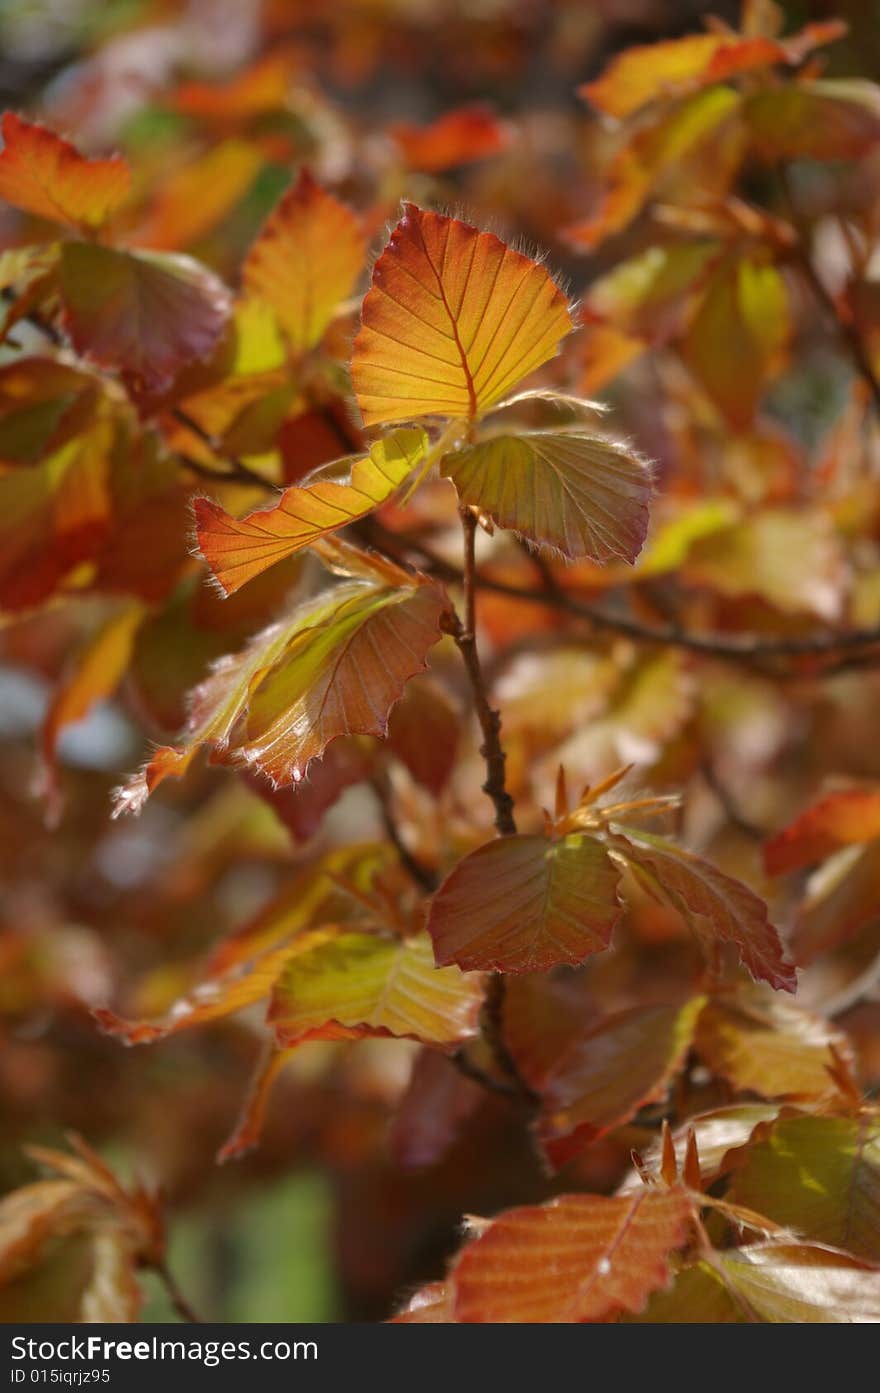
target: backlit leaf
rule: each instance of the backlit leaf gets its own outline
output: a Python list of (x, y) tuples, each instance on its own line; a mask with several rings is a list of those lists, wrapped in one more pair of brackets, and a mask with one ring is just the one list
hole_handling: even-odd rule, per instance
[(616, 834), (612, 843), (636, 873), (647, 878), (649, 886), (671, 902), (684, 916), (704, 946), (722, 943), (734, 945), (743, 964), (756, 980), (765, 980), (778, 989), (794, 991), (796, 986), (795, 970), (785, 959), (778, 933), (768, 920), (766, 905), (746, 886), (721, 872), (717, 867), (687, 851), (648, 833), (628, 830), (626, 839)]
[(738, 74), (780, 63), (798, 64), (814, 48), (840, 37), (846, 28), (838, 21), (807, 25), (800, 33), (782, 41), (761, 35), (748, 36), (722, 32), (693, 34), (652, 44), (627, 48), (613, 59), (599, 79), (580, 87), (579, 93), (601, 111), (617, 118), (626, 118), (651, 101), (672, 98), (696, 86), (723, 81)]
[(499, 435), (445, 456), (441, 471), (453, 480), (463, 502), (475, 506), (499, 524), (558, 551), (571, 560), (586, 557), (601, 563), (611, 559), (636, 560), (648, 527), (648, 501), (652, 490), (650, 468), (630, 447), (583, 431), (547, 430), (511, 435)]
[(762, 1320), (772, 1323), (875, 1323), (880, 1321), (880, 1271), (834, 1250), (806, 1244), (759, 1244), (715, 1256), (714, 1263), (725, 1281), (746, 1304), (746, 1309)]
[(652, 1292), (670, 1281), (669, 1257), (686, 1239), (691, 1213), (691, 1200), (677, 1190), (644, 1190), (633, 1196), (564, 1195), (544, 1205), (511, 1210), (490, 1223), (487, 1229), (464, 1248), (453, 1269), (456, 1320), (468, 1322), (599, 1322), (621, 1311), (639, 1312)]
[(520, 380), (555, 355), (560, 341), (574, 327), (566, 299), (544, 268), (489, 234), (465, 223), (406, 204), (403, 217), (374, 268), (371, 288), (363, 302), (362, 325), (353, 345), (352, 382), (366, 423), (405, 420), (426, 416), (476, 417), (502, 398)]
[(406, 941), (363, 932), (344, 932), (331, 936), (291, 960), (274, 988), (268, 1015), (279, 1045), (286, 1047), (311, 1039), (355, 1039), (367, 1036), (396, 1036), (439, 1045), (451, 1045), (475, 1035), (484, 993), (482, 977), (464, 975), (456, 967), (435, 968), (428, 936), (421, 934)]
[(880, 1119), (867, 1113), (864, 1117), (830, 1117), (808, 1116), (779, 1119), (766, 1137), (743, 1153), (734, 1179), (733, 1198), (811, 1240), (837, 1246), (862, 1259), (880, 1263)]
[(880, 836), (880, 792), (868, 789), (848, 789), (828, 793), (812, 805), (765, 845), (764, 860), (768, 874), (777, 875), (808, 867), (846, 846), (869, 841)]
[(126, 161), (119, 155), (104, 159), (87, 159), (70, 143), (43, 126), (26, 121), (10, 110), (2, 118), (3, 149), (0, 153), (0, 198), (18, 208), (42, 218), (88, 229), (98, 228), (120, 205), (129, 193), (130, 171)]
[(554, 1166), (559, 1166), (611, 1129), (629, 1120), (642, 1105), (664, 1098), (671, 1078), (681, 1065), (693, 1039), (694, 1029), (706, 999), (697, 997), (685, 1004), (635, 1007), (607, 1019), (592, 1027), (565, 1052), (541, 1087), (542, 1113), (536, 1129), (541, 1145)]
[(579, 963), (607, 946), (621, 909), (617, 893), (619, 873), (600, 842), (588, 836), (574, 835), (554, 841), (535, 835), (514, 835), (489, 842), (458, 863), (432, 900), (427, 925), (438, 963), (509, 972), (544, 971), (559, 963)]
[(369, 578), (370, 558), (365, 558), (365, 575), (336, 586), (297, 607), (292, 614), (256, 636), (242, 652), (221, 659), (206, 682), (194, 693), (186, 739), (179, 748), (160, 747), (144, 770), (119, 795), (119, 808), (136, 811), (162, 779), (182, 776), (200, 746), (210, 747), (214, 761), (242, 765), (264, 774), (276, 785), (298, 782), (331, 741), (346, 734), (386, 734), (388, 714), (408, 679), (424, 668), (427, 653), (440, 636), (440, 619), (449, 604), (443, 589), (387, 564)]
[(254, 512), (238, 521), (213, 500), (198, 497), (194, 503), (199, 549), (225, 593), (230, 594), (271, 565), (371, 512), (385, 501), (400, 487), (423, 457), (428, 447), (428, 436), (420, 429), (399, 429), (373, 444), (368, 455), (353, 462), (348, 482), (322, 481), (287, 489), (275, 506)]
[(249, 252), (243, 268), (243, 283), (248, 294), (271, 304), (294, 350), (305, 351), (319, 343), (339, 304), (350, 295), (365, 260), (365, 238), (355, 213), (319, 186), (304, 168), (295, 186), (286, 193), (259, 233)]
[(119, 371), (134, 391), (153, 394), (167, 389), (177, 374), (191, 362), (207, 358), (219, 339), (232, 307), (228, 291), (214, 275), (189, 257), (155, 252), (128, 252), (88, 243), (66, 243), (61, 254), (61, 283), (67, 326), (77, 351), (101, 366)]
[(728, 1080), (736, 1089), (769, 1098), (832, 1099), (837, 1091), (829, 1070), (835, 1065), (835, 1055), (852, 1056), (845, 1035), (824, 1019), (765, 991), (746, 990), (729, 999), (720, 997), (709, 1005), (700, 1020), (694, 1046), (713, 1072)]

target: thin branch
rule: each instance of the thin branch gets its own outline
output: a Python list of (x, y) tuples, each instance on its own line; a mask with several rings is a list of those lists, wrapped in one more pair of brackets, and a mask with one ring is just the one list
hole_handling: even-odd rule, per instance
[(174, 1309), (182, 1321), (195, 1324), (201, 1324), (202, 1320), (184, 1295), (166, 1262), (153, 1264), (151, 1268), (162, 1281), (169, 1299)]
[(876, 407), (880, 410), (880, 380), (865, 342), (856, 324), (841, 315), (840, 308), (819, 274), (813, 261), (807, 232), (791, 186), (788, 170), (782, 165), (778, 172), (788, 218), (798, 236), (794, 246), (794, 259), (806, 282), (820, 306), (828, 316), (842, 344), (851, 357), (856, 369), (870, 389)]
[(181, 453), (180, 457), (185, 465), (195, 472), (218, 481), (233, 480), (267, 489), (275, 490), (276, 486), (244, 463), (241, 459), (225, 450), (221, 442), (217, 440), (194, 418), (180, 407), (173, 407), (168, 414), (204, 444), (216, 455), (225, 460), (229, 467), (228, 473), (222, 474), (200, 464), (189, 456)]
[(496, 828), (501, 836), (516, 833), (513, 800), (505, 784), (505, 756), (500, 736), (501, 725), (499, 712), (491, 706), (476, 644), (475, 621), (475, 540), (476, 520), (468, 509), (461, 511), (464, 540), (464, 570), (461, 575), (464, 591), (465, 622), (455, 615), (450, 622), (450, 631), (462, 656), (471, 687), (474, 705), (483, 736), (483, 743), (480, 750), (486, 765), (486, 779), (482, 788), (494, 805)]
[(450, 1056), (450, 1061), (463, 1076), (480, 1085), (487, 1090), (508, 1098), (521, 1098), (521, 1089), (516, 1083), (498, 1078), (486, 1072), (468, 1055), (464, 1046)]
[(377, 801), (386, 835), (394, 847), (403, 866), (410, 877), (419, 888), (430, 895), (436, 890), (438, 882), (435, 873), (416, 858), (406, 845), (396, 822), (391, 804), (390, 789), (387, 778), (383, 773), (377, 773), (370, 782)]

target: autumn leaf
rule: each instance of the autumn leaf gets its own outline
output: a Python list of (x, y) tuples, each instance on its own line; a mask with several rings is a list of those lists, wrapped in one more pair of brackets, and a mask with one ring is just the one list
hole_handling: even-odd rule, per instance
[(814, 962), (820, 955), (845, 945), (876, 920), (880, 881), (880, 839), (869, 842), (862, 848), (854, 846), (840, 852), (829, 860), (815, 880), (811, 880), (806, 894), (798, 908), (792, 934), (792, 950), (796, 963), (805, 966)]
[(652, 489), (650, 468), (631, 447), (594, 434), (573, 430), (546, 430), (494, 436), (482, 442), (445, 455), (441, 471), (453, 481), (463, 502), (475, 507), (499, 524), (573, 559), (587, 557), (601, 564), (614, 558), (634, 562), (640, 551), (648, 528), (648, 502)]
[(734, 430), (746, 430), (752, 423), (764, 389), (782, 366), (791, 331), (788, 291), (780, 271), (772, 264), (745, 257), (724, 259), (711, 275), (699, 307), (682, 341), (682, 354), (686, 364)]
[(292, 959), (275, 985), (267, 1018), (282, 1048), (311, 1039), (357, 1039), (366, 1036), (395, 1036), (438, 1045), (454, 1045), (476, 1034), (478, 1017), (484, 993), (482, 976), (462, 974), (456, 967), (434, 968), (430, 942), (424, 934), (403, 941), (375, 933), (347, 931), (332, 935)]
[(193, 694), (189, 724), (182, 746), (159, 748), (142, 773), (118, 794), (118, 810), (138, 811), (151, 791), (168, 776), (181, 777), (200, 747), (209, 746), (214, 761), (247, 767), (264, 775), (275, 785), (300, 782), (313, 759), (319, 758), (333, 739), (350, 734), (386, 735), (388, 713), (409, 678), (424, 669), (427, 652), (440, 637), (440, 620), (449, 605), (443, 590), (432, 582), (363, 557), (364, 574), (333, 587), (298, 606), (293, 613), (254, 637), (242, 652), (220, 659), (207, 681)]
[(294, 351), (305, 352), (319, 343), (340, 303), (350, 295), (365, 260), (365, 238), (355, 213), (320, 187), (304, 167), (296, 184), (286, 193), (259, 233), (245, 260), (242, 275), (246, 293), (271, 305)]
[(102, 367), (118, 371), (137, 393), (154, 394), (166, 390), (184, 366), (207, 357), (218, 342), (231, 310), (229, 293), (216, 276), (187, 256), (156, 252), (125, 252), (93, 244), (73, 242), (64, 245), (61, 260), (61, 287), (66, 324), (77, 351)]
[(630, 47), (614, 57), (600, 78), (579, 88), (579, 94), (605, 114), (621, 119), (628, 117), (650, 102), (677, 97), (695, 87), (723, 81), (739, 74), (781, 63), (798, 64), (816, 47), (829, 43), (845, 33), (845, 26), (837, 20), (805, 26), (798, 34), (782, 40), (760, 35), (749, 36), (723, 32), (693, 34), (648, 45)]
[(216, 501), (198, 497), (194, 502), (198, 543), (202, 554), (224, 592), (229, 596), (266, 568), (314, 543), (319, 539), (365, 516), (383, 503), (400, 487), (424, 457), (430, 441), (421, 429), (399, 429), (373, 444), (368, 454), (353, 463), (348, 481), (321, 480), (285, 490), (276, 506), (254, 512), (239, 521), (229, 515)]
[(880, 1271), (844, 1254), (818, 1245), (769, 1243), (752, 1245), (716, 1256), (714, 1264), (725, 1283), (744, 1301), (748, 1319), (755, 1317), (771, 1323), (875, 1323), (880, 1320)]
[(204, 237), (231, 212), (249, 190), (263, 164), (263, 155), (257, 146), (241, 140), (226, 140), (174, 171), (160, 186), (143, 227), (139, 229), (138, 241), (143, 246), (162, 249), (174, 249), (188, 246)]
[(852, 1052), (845, 1035), (826, 1020), (764, 990), (747, 989), (730, 998), (720, 997), (711, 1003), (700, 1018), (694, 1046), (714, 1074), (728, 1080), (737, 1090), (771, 1098), (832, 1100), (838, 1092), (830, 1071), (841, 1057), (852, 1063)]
[(690, 1046), (705, 998), (697, 997), (684, 1004), (633, 1007), (593, 1025), (565, 1051), (541, 1087), (542, 1112), (537, 1125), (537, 1135), (547, 1157), (558, 1168), (604, 1134), (632, 1118), (640, 1107), (664, 1097), (673, 1074), (679, 1069)]
[(765, 980), (778, 989), (794, 991), (796, 987), (795, 970), (786, 960), (777, 931), (768, 920), (766, 906), (751, 890), (699, 857), (654, 835), (628, 829), (626, 838), (615, 834), (611, 843), (634, 871), (646, 880), (650, 888), (669, 900), (684, 916), (703, 946), (724, 943), (734, 944), (743, 964), (756, 980)]
[(34, 464), (61, 447), (91, 423), (100, 394), (99, 378), (48, 357), (18, 357), (0, 368), (0, 462), (12, 465)]
[(839, 1247), (864, 1260), (880, 1264), (880, 1119), (868, 1112), (863, 1116), (812, 1116), (781, 1118), (763, 1139), (741, 1154), (731, 1193), (737, 1201), (755, 1209), (810, 1240)]
[(120, 155), (102, 159), (87, 159), (69, 142), (43, 126), (25, 120), (8, 110), (2, 117), (3, 148), (0, 152), (0, 197), (17, 208), (42, 218), (91, 231), (101, 226), (117, 209), (128, 195), (131, 178), (128, 164)]
[(880, 792), (869, 789), (856, 788), (830, 792), (821, 797), (764, 846), (764, 864), (769, 875), (777, 875), (806, 868), (825, 859), (843, 847), (870, 841), (880, 836)]
[(880, 95), (875, 84), (856, 78), (798, 83), (755, 93), (746, 102), (744, 113), (755, 153), (768, 164), (794, 159), (810, 159), (820, 161), (855, 160), (862, 158), (875, 148), (880, 130)]
[(389, 719), (387, 741), (388, 749), (406, 768), (413, 779), (438, 798), (449, 782), (455, 767), (461, 734), (461, 711), (444, 688), (429, 676), (415, 678), (409, 682), (400, 701), (394, 706)]
[(513, 835), (485, 844), (456, 865), (432, 900), (427, 923), (438, 964), (456, 963), (464, 969), (492, 969), (509, 973), (544, 971), (559, 963), (579, 963), (606, 947), (622, 908), (617, 893), (619, 873), (601, 843), (589, 836), (574, 835), (553, 841), (534, 835)]
[(452, 1269), (457, 1321), (486, 1323), (599, 1322), (621, 1311), (639, 1312), (652, 1291), (670, 1281), (670, 1255), (685, 1242), (691, 1214), (691, 1200), (681, 1191), (645, 1190), (633, 1196), (563, 1195), (544, 1205), (511, 1210), (492, 1221), (483, 1233), (466, 1245)]
[(694, 540), (681, 571), (693, 585), (705, 585), (723, 595), (735, 597), (757, 595), (785, 613), (813, 613), (831, 621), (839, 614), (841, 585), (844, 571), (840, 545), (829, 517), (816, 509), (770, 508)]
[(481, 232), (466, 223), (406, 204), (403, 216), (373, 271), (371, 287), (364, 301), (361, 326), (353, 347), (352, 382), (366, 423), (406, 421), (425, 416), (477, 417), (503, 398), (510, 388), (553, 356), (574, 325), (564, 296), (543, 267), (507, 246), (491, 233)]
[(486, 103), (472, 103), (444, 113), (428, 125), (420, 127), (406, 122), (393, 123), (389, 128), (389, 134), (399, 148), (408, 166), (414, 170), (435, 173), (486, 158), (504, 150), (511, 142), (511, 132)]

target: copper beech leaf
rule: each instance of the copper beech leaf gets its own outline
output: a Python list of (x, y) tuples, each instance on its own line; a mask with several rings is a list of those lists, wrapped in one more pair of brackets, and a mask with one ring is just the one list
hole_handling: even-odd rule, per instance
[(128, 165), (121, 156), (93, 159), (86, 158), (69, 142), (45, 127), (25, 120), (8, 110), (2, 117), (3, 148), (0, 152), (0, 198), (22, 210), (42, 218), (89, 230), (98, 228), (124, 201), (129, 191), (131, 175)]
[(648, 503), (652, 489), (650, 467), (629, 446), (580, 430), (544, 430), (525, 433), (499, 435), (445, 456), (441, 471), (453, 481), (463, 502), (478, 508), (500, 525), (576, 560), (585, 556), (601, 564), (612, 559), (634, 562), (643, 545), (648, 525)]
[(693, 1205), (687, 1194), (673, 1189), (645, 1189), (629, 1196), (563, 1195), (544, 1205), (520, 1208), (503, 1213), (463, 1249), (453, 1268), (455, 1319), (464, 1322), (499, 1323), (563, 1323), (600, 1322), (620, 1312), (641, 1310), (652, 1291), (670, 1282), (670, 1255), (686, 1241)]
[(457, 863), (432, 900), (427, 923), (438, 964), (456, 963), (464, 969), (491, 969), (508, 973), (544, 971), (559, 963), (579, 964), (606, 947), (622, 908), (618, 896), (619, 872), (600, 842), (590, 836), (572, 835), (558, 840), (519, 834), (489, 842)]
[(198, 545), (217, 582), (228, 596), (271, 565), (366, 515), (389, 499), (423, 458), (429, 445), (427, 434), (419, 429), (398, 429), (372, 445), (367, 455), (354, 461), (347, 481), (321, 480), (286, 490), (276, 505), (256, 511), (237, 521), (219, 503), (205, 497), (194, 500)]
[(409, 1083), (398, 1108), (389, 1137), (389, 1147), (396, 1163), (404, 1169), (415, 1170), (433, 1165), (440, 1161), (456, 1140), (460, 1130), (485, 1099), (485, 1092), (480, 1084), (468, 1078), (439, 1050), (424, 1047), (414, 1062)]
[(809, 1239), (839, 1247), (864, 1260), (880, 1263), (880, 1118), (867, 1112), (864, 1116), (800, 1116), (779, 1119), (765, 1137), (741, 1154), (732, 1192), (733, 1198)]
[(777, 1323), (877, 1323), (880, 1319), (880, 1270), (846, 1254), (818, 1245), (761, 1243), (714, 1255), (713, 1264), (727, 1286), (745, 1307), (746, 1319)]
[(649, 889), (670, 901), (689, 923), (702, 945), (710, 950), (713, 944), (733, 944), (743, 964), (756, 980), (766, 980), (773, 987), (790, 991), (796, 990), (796, 971), (786, 960), (778, 932), (768, 919), (765, 903), (742, 883), (728, 876), (707, 861), (652, 834), (627, 829), (627, 837), (613, 835), (612, 845)]
[(429, 125), (422, 127), (403, 122), (390, 125), (389, 134), (399, 148), (407, 164), (411, 169), (434, 173), (485, 158), (504, 150), (510, 142), (510, 128), (500, 120), (487, 104), (475, 102), (444, 113)]
[(764, 1098), (832, 1100), (838, 1091), (830, 1071), (841, 1056), (853, 1064), (852, 1052), (845, 1035), (825, 1019), (762, 989), (748, 988), (731, 997), (719, 997), (710, 1004), (700, 1018), (694, 1046), (714, 1074), (728, 1080), (738, 1091), (758, 1094)]
[(706, 998), (698, 997), (686, 1003), (631, 1008), (593, 1026), (564, 1053), (541, 1087), (542, 1109), (536, 1131), (543, 1150), (557, 1168), (613, 1128), (629, 1120), (641, 1106), (665, 1097), (670, 1080), (682, 1063), (692, 1041), (698, 1017)]
[(363, 303), (362, 324), (353, 346), (352, 382), (366, 424), (409, 420), (425, 416), (477, 417), (506, 394), (518, 381), (553, 357), (562, 338), (574, 327), (565, 297), (544, 268), (493, 236), (460, 221), (407, 204), (403, 216), (373, 270), (371, 287)]
[(850, 789), (831, 792), (820, 798), (764, 846), (764, 862), (768, 874), (777, 875), (806, 868), (826, 858), (846, 846), (870, 841), (880, 836), (880, 792), (869, 789)]
[(230, 315), (232, 297), (217, 276), (189, 257), (159, 252), (127, 252), (93, 244), (73, 242), (64, 245), (61, 257), (61, 288), (66, 324), (77, 351), (102, 367), (117, 370), (134, 391), (148, 395), (165, 391), (183, 368), (195, 361), (207, 358), (217, 343)]
[(282, 1048), (313, 1039), (355, 1039), (367, 1036), (403, 1037), (437, 1045), (453, 1045), (476, 1034), (484, 992), (482, 975), (465, 975), (455, 967), (435, 968), (428, 938), (423, 933), (406, 940), (353, 930), (332, 934), (291, 960), (274, 987), (267, 1018)]
[(247, 294), (263, 300), (272, 307), (294, 350), (302, 352), (312, 348), (321, 340), (340, 303), (350, 295), (365, 259), (365, 238), (356, 214), (319, 186), (308, 171), (303, 168), (295, 185), (286, 193), (261, 230), (243, 265), (243, 282)]
[(168, 776), (181, 777), (200, 747), (207, 746), (214, 762), (244, 766), (266, 776), (274, 786), (300, 782), (312, 760), (321, 756), (331, 741), (348, 734), (386, 735), (389, 712), (410, 677), (425, 669), (428, 650), (440, 639), (440, 621), (449, 604), (443, 588), (387, 563), (367, 562), (367, 572), (336, 585), (298, 606), (291, 615), (256, 635), (242, 652), (221, 658), (208, 678), (193, 694), (188, 728), (180, 747), (160, 747), (142, 772), (118, 793), (117, 810), (138, 811), (151, 791)]
[(579, 94), (604, 113), (619, 119), (627, 118), (651, 101), (674, 98), (695, 87), (723, 81), (737, 75), (776, 64), (798, 64), (816, 47), (831, 42), (846, 32), (845, 25), (835, 20), (807, 25), (801, 32), (786, 39), (778, 39), (763, 35), (743, 35), (727, 32), (700, 33), (628, 48), (614, 58), (599, 78), (579, 88)]

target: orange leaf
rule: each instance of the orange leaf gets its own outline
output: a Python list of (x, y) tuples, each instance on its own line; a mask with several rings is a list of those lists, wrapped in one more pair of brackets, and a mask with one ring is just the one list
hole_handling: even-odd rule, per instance
[(545, 971), (559, 963), (578, 964), (607, 945), (621, 909), (617, 894), (619, 873), (599, 841), (577, 834), (554, 842), (535, 835), (513, 835), (486, 844), (457, 864), (433, 898), (427, 924), (438, 964), (454, 962), (464, 969), (490, 969), (511, 973)]
[(544, 1205), (510, 1210), (491, 1222), (486, 1230), (464, 1248), (453, 1269), (457, 1321), (489, 1323), (600, 1322), (622, 1311), (639, 1312), (652, 1291), (670, 1283), (670, 1255), (685, 1242), (692, 1213), (691, 1200), (677, 1190), (644, 1190), (632, 1196), (563, 1195)]
[(852, 789), (827, 793), (766, 844), (764, 850), (764, 864), (769, 875), (777, 875), (807, 867), (826, 858), (845, 846), (870, 841), (880, 836), (880, 792), (866, 789)]
[(406, 204), (404, 215), (375, 266), (353, 351), (352, 381), (366, 424), (438, 415), (474, 418), (501, 399), (516, 383), (554, 355), (562, 338), (574, 327), (565, 298), (545, 269), (494, 237), (463, 222)]
[(453, 1045), (476, 1034), (484, 994), (483, 979), (479, 974), (465, 975), (455, 967), (435, 968), (429, 940), (424, 933), (404, 941), (366, 932), (346, 931), (330, 937), (292, 959), (275, 986), (267, 1018), (282, 1048), (313, 1039), (356, 1039), (368, 1036), (395, 1036), (441, 1045)]
[(320, 481), (287, 489), (274, 507), (255, 511), (238, 521), (213, 500), (198, 497), (194, 502), (198, 543), (202, 554), (223, 591), (228, 596), (268, 567), (314, 543), (318, 539), (364, 517), (386, 501), (403, 483), (424, 456), (430, 443), (423, 430), (397, 430), (372, 445), (368, 455), (353, 462), (348, 482)]
[(320, 187), (306, 169), (302, 169), (297, 184), (286, 193), (259, 233), (249, 252), (243, 268), (243, 281), (247, 293), (271, 305), (295, 350), (303, 352), (318, 344), (339, 305), (351, 292), (364, 263), (366, 241), (355, 213)]
[(482, 159), (500, 152), (510, 143), (511, 135), (509, 127), (498, 118), (489, 106), (483, 103), (473, 103), (445, 113), (427, 126), (418, 127), (408, 123), (392, 124), (388, 132), (398, 145), (410, 169), (434, 173)]
[(13, 112), (7, 110), (2, 117), (3, 148), (0, 152), (0, 197), (17, 208), (46, 219), (88, 229), (98, 228), (123, 202), (129, 191), (130, 171), (126, 162), (120, 155), (102, 159), (87, 159), (71, 144), (45, 127), (24, 120)]
[(846, 26), (838, 21), (809, 25), (798, 34), (784, 41), (762, 36), (747, 37), (723, 33), (693, 34), (648, 45), (628, 48), (613, 59), (600, 78), (579, 88), (579, 94), (604, 113), (620, 119), (631, 115), (650, 102), (679, 95), (698, 86), (723, 81), (738, 74), (780, 63), (798, 64), (813, 48), (831, 42), (846, 32)]

